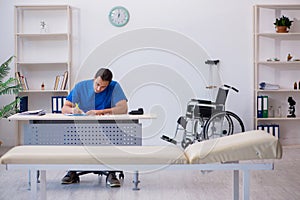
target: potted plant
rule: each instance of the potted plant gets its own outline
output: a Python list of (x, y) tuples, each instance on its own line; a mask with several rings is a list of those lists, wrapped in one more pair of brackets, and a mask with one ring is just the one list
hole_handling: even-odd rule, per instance
[(283, 17), (277, 18), (276, 17), (276, 21), (274, 23), (276, 30), (277, 33), (287, 33), (289, 30), (291, 26), (293, 21), (291, 20), (287, 17), (283, 15), (281, 16)]
[[(11, 77), (6, 80), (3, 79), (8, 75), (8, 74), (10, 70), (9, 64), (11, 63), (14, 57), (15, 56), (11, 56), (9, 59), (0, 66), (0, 95), (18, 94), (20, 90), (22, 90), (20, 83), (19, 85), (16, 79)], [(0, 119), (9, 117), (11, 115), (15, 114), (18, 110), (17, 111), (17, 106), (20, 100), (18, 99), (20, 98), (16, 98), (16, 99), (7, 105), (6, 105), (1, 108), (0, 109)]]

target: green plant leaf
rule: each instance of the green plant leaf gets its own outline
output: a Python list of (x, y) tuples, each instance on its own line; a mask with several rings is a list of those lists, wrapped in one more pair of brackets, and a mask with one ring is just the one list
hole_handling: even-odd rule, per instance
[(9, 59), (0, 66), (0, 81), (2, 81), (4, 77), (6, 77), (9, 73), (10, 69), (9, 64), (13, 61), (11, 60), (15, 57), (13, 56), (12, 55)]
[[(19, 85), (16, 79), (11, 77), (9, 78), (5, 81), (3, 80), (9, 73), (10, 69), (9, 65), (14, 57), (15, 56), (11, 56), (10, 58), (3, 63), (0, 67), (0, 95), (7, 95), (18, 94), (21, 89), (22, 91), (21, 85)], [(18, 97), (16, 100), (7, 105), (3, 106), (0, 110), (0, 119), (2, 118), (6, 118), (18, 112), (18, 107), (20, 100)]]
[(19, 113), (19, 109), (18, 107), (20, 100), (20, 98), (17, 98), (17, 99), (10, 103), (11, 104), (5, 105), (5, 106), (1, 108), (0, 113), (0, 119), (2, 118), (6, 118), (12, 115), (17, 113), (18, 111)]
[(292, 21), (287, 17), (283, 15), (279, 18), (276, 18), (275, 22), (273, 24), (276, 26), (287, 26), (285, 27), (290, 28), (290, 25), (291, 27), (293, 21)]
[(0, 95), (13, 94), (18, 94), (18, 92), (22, 89), (20, 84), (19, 86), (19, 84), (15, 85), (16, 81), (16, 79), (14, 78), (10, 78), (5, 82), (0, 82)]

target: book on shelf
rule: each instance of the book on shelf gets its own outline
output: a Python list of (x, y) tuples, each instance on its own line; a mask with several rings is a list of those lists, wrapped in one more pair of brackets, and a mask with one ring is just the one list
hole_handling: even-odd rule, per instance
[(17, 79), (17, 83), (22, 86), (21, 77), (20, 72), (15, 72), (15, 78)]
[(67, 83), (68, 79), (68, 71), (65, 71), (63, 77), (62, 85), (61, 86), (61, 90), (65, 90), (66, 88)]
[(61, 88), (63, 80), (63, 76), (61, 75), (57, 75), (55, 79), (54, 90), (61, 90)]
[(60, 77), (58, 74), (55, 79), (54, 88), (54, 90), (57, 90), (58, 88), (59, 81)]
[(22, 75), (21, 74), (20, 72), (16, 72), (15, 74), (16, 78), (18, 81), (18, 82), (21, 86), (23, 90), (28, 90), (29, 89), (26, 77)]

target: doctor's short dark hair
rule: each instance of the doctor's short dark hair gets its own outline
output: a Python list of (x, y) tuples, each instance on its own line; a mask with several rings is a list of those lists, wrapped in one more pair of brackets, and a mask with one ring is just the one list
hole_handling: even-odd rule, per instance
[(113, 77), (113, 75), (111, 71), (109, 69), (105, 68), (100, 68), (96, 73), (94, 78), (96, 79), (97, 78), (100, 76), (103, 81), (107, 81), (111, 82)]

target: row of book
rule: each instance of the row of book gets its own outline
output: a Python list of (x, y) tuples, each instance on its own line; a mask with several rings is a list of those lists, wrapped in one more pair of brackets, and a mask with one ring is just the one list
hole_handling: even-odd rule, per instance
[(257, 125), (257, 130), (263, 130), (271, 134), (277, 138), (281, 137), (280, 136), (279, 125), (277, 124), (259, 124), (261, 125)]
[[(65, 71), (63, 75), (58, 75), (55, 77), (54, 90), (65, 90), (67, 85), (68, 77), (68, 71)], [(15, 76), (17, 80), (19, 85), (21, 85), (22, 88), (25, 92), (25, 90), (29, 90), (29, 88), (26, 77), (20, 74), (22, 73), (16, 71)]]
[(257, 96), (257, 118), (268, 118), (268, 96)]
[(25, 90), (29, 90), (29, 89), (26, 77), (20, 74), (22, 73), (19, 72), (15, 72), (15, 78), (16, 78), (19, 85), (21, 85), (22, 89)]
[(68, 79), (68, 71), (65, 71), (63, 75), (57, 75), (55, 79), (54, 88), (54, 90), (65, 90), (66, 88), (67, 83)]

